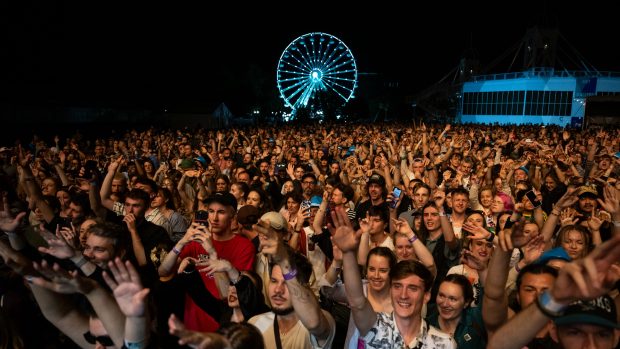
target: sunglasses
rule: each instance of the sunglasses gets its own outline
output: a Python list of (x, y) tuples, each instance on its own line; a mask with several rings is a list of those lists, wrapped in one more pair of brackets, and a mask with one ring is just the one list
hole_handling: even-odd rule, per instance
[(108, 336), (95, 336), (89, 331), (83, 334), (86, 341), (91, 344), (96, 344), (98, 341), (101, 345), (106, 346), (113, 346), (115, 345), (111, 338)]

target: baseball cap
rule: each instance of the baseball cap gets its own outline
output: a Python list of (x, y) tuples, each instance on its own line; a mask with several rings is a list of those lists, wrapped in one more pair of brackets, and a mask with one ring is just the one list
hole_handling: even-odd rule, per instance
[(180, 162), (179, 167), (182, 169), (190, 169), (194, 168), (194, 163), (192, 159), (186, 158)]
[(288, 223), (284, 217), (279, 213), (274, 211), (271, 211), (264, 214), (263, 215), (260, 219), (260, 220), (265, 221), (269, 221), (271, 227), (276, 230), (284, 230), (288, 229)]
[(320, 207), (321, 204), (323, 200), (321, 196), (316, 195), (312, 197), (311, 198), (311, 203), (310, 207)]
[(519, 169), (525, 172), (527, 176), (528, 175), (529, 177), (529, 171), (526, 167), (522, 166), (517, 169)]
[(547, 264), (549, 261), (558, 259), (570, 262), (571, 258), (562, 246), (545, 251), (536, 261), (535, 259), (534, 264)]
[(245, 205), (239, 209), (237, 215), (237, 219), (238, 223), (245, 226), (248, 225), (252, 225), (257, 223), (260, 216), (260, 212), (255, 206), (249, 205)]
[(556, 318), (554, 322), (556, 326), (561, 326), (573, 324), (588, 324), (600, 326), (608, 328), (620, 329), (620, 326), (617, 321), (617, 316), (615, 302), (610, 296), (605, 295), (589, 301), (578, 301), (570, 305), (565, 311), (563, 316)]
[(207, 162), (205, 158), (201, 156), (198, 156), (193, 159), (194, 162), (199, 162), (203, 167), (207, 166)]
[(381, 186), (385, 186), (385, 178), (382, 176), (378, 174), (372, 174), (368, 180), (367, 184), (377, 184)]
[(216, 193), (210, 196), (202, 202), (207, 205), (208, 205), (214, 202), (220, 203), (221, 204), (225, 206), (228, 206), (232, 207), (235, 212), (237, 211), (237, 200), (232, 194), (228, 192), (216, 192)]
[(586, 185), (582, 185), (584, 186), (580, 186), (577, 191), (577, 196), (581, 197), (586, 195), (589, 196), (598, 197), (598, 193), (595, 187)]

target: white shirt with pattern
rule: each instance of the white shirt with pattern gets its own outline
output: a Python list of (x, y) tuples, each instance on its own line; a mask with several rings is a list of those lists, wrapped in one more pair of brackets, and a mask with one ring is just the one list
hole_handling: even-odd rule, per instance
[(420, 331), (418, 335), (412, 342), (405, 344), (403, 338), (399, 332), (393, 313), (377, 313), (377, 319), (374, 326), (363, 338), (366, 344), (366, 348), (383, 349), (456, 349), (457, 345), (455, 341), (447, 334), (432, 326), (429, 326), (424, 319), (421, 320)]

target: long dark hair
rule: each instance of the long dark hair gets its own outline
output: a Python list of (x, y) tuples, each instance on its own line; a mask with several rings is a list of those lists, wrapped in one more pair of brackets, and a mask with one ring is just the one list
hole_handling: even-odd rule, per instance
[(370, 250), (367, 256), (366, 263), (366, 267), (368, 266), (370, 258), (374, 255), (384, 257), (388, 259), (388, 263), (391, 270), (397, 262), (397, 258), (392, 250), (386, 247), (382, 247), (380, 246), (374, 248)]

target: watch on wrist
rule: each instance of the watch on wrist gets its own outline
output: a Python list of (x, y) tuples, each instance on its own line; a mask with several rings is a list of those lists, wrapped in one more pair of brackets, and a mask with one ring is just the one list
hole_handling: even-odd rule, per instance
[(546, 290), (540, 294), (536, 299), (536, 304), (543, 314), (549, 317), (554, 318), (562, 316), (568, 305), (566, 305), (559, 303), (553, 299), (551, 295), (549, 290)]

